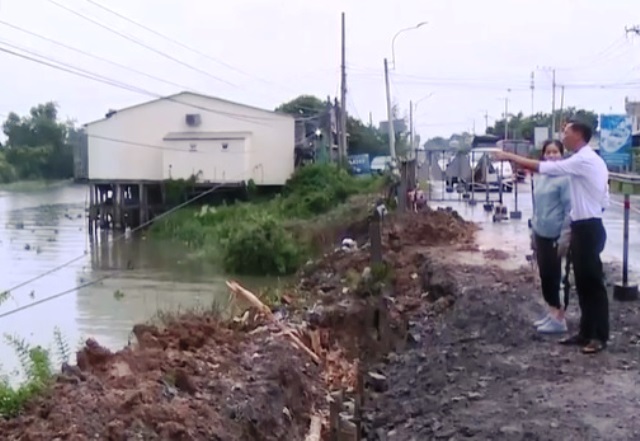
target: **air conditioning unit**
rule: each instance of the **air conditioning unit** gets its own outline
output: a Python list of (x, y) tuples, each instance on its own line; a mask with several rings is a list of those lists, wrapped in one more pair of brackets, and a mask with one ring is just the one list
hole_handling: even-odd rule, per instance
[(201, 123), (201, 115), (199, 114), (186, 114), (185, 120), (187, 125), (191, 127), (196, 127), (200, 125)]

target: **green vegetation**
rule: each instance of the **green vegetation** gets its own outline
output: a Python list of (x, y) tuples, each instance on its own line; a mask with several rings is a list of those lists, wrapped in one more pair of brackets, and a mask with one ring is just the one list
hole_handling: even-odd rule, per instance
[[(508, 128), (509, 128), (509, 139), (522, 139), (534, 141), (534, 131), (535, 127), (552, 127), (552, 115), (549, 113), (539, 112), (534, 115), (526, 116), (521, 112), (514, 115), (510, 115)], [(557, 129), (560, 129), (564, 122), (570, 119), (576, 119), (584, 122), (590, 125), (595, 131), (598, 127), (598, 116), (595, 112), (583, 109), (578, 109), (570, 107), (561, 111), (557, 110), (554, 114)], [(460, 134), (454, 134), (447, 139), (439, 136), (427, 140), (423, 146), (428, 150), (450, 149), (450, 142), (458, 142), (461, 148), (470, 146), (473, 135), (467, 131)], [(503, 137), (505, 132), (505, 119), (496, 119), (494, 124), (486, 128), (486, 133), (500, 137)]]
[[(32, 347), (22, 339), (13, 336), (5, 335), (5, 342), (14, 349), (20, 361), (21, 371), (16, 374), (23, 376), (23, 382), (17, 386), (12, 385), (9, 377), (5, 375), (0, 377), (0, 417), (8, 417), (15, 416), (29, 400), (46, 392), (53, 382), (54, 378), (54, 372), (51, 351), (38, 346)], [(56, 328), (54, 335), (59, 362), (68, 362), (71, 351), (69, 346), (62, 336), (60, 330)]]
[[(359, 154), (369, 154), (371, 158), (389, 155), (389, 141), (388, 134), (383, 132), (376, 127), (349, 116), (347, 120), (348, 142), (348, 154), (352, 155)], [(327, 116), (332, 108), (332, 104), (310, 95), (302, 95), (277, 107), (276, 111), (287, 113), (306, 120), (305, 127), (305, 136), (311, 136), (318, 128), (322, 131), (324, 136), (328, 137), (327, 130), (328, 120)], [(402, 156), (409, 148), (408, 133), (398, 131), (395, 135), (397, 153)], [(395, 119), (402, 119), (398, 106), (393, 106), (392, 113)]]
[(28, 116), (21, 117), (15, 113), (10, 113), (3, 124), (2, 128), (7, 140), (0, 148), (0, 183), (7, 183), (19, 180), (50, 180), (67, 179), (73, 177), (73, 151), (70, 140), (78, 136), (72, 121), (62, 122), (58, 120), (57, 106), (52, 101), (32, 108)]
[(213, 208), (207, 207), (184, 209), (155, 223), (151, 232), (157, 237), (181, 241), (196, 251), (199, 258), (217, 259), (227, 272), (256, 275), (284, 275), (294, 273), (312, 252), (314, 243), (309, 231), (317, 226), (318, 219), (330, 220), (332, 211), (339, 211), (343, 225), (349, 218), (345, 216), (349, 213), (346, 202), (351, 196), (370, 193), (377, 189), (379, 181), (372, 178), (355, 178), (344, 170), (331, 165), (311, 165), (298, 170), (287, 183), (281, 194), (269, 200), (240, 203)]

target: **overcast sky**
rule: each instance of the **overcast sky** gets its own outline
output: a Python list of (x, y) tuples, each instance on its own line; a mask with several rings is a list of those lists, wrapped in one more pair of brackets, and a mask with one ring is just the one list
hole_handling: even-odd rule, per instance
[[(535, 70), (535, 111), (551, 110), (551, 73), (541, 67), (557, 67), (557, 83), (565, 86), (564, 106), (584, 107), (599, 112), (624, 112), (624, 96), (640, 98), (640, 37), (626, 37), (625, 26), (640, 24), (639, 0), (402, 0), (395, 3), (379, 0), (324, 0), (320, 2), (301, 0), (134, 0), (94, 0), (117, 12), (207, 55), (201, 56), (123, 20), (85, 0), (0, 0), (0, 48), (17, 51), (6, 43), (38, 53), (154, 94), (172, 94), (182, 87), (269, 109), (300, 94), (335, 95), (339, 89), (340, 41), (340, 12), (347, 14), (348, 111), (366, 122), (371, 111), (375, 124), (386, 117), (382, 59), (391, 57), (391, 41), (397, 31), (427, 20), (429, 25), (402, 34), (395, 40), (396, 68), (392, 73), (392, 94), (404, 114), (410, 102), (434, 94), (419, 103), (416, 114), (417, 132), (424, 138), (467, 130), (484, 131), (486, 110), (490, 123), (504, 111), (504, 97), (510, 96), (509, 111), (531, 113), (530, 74)], [(102, 117), (109, 108), (119, 108), (154, 98), (148, 94), (134, 92), (62, 72), (0, 52), (1, 114), (26, 112), (34, 104), (52, 100), (60, 104), (61, 114), (83, 123)], [(166, 81), (162, 82), (77, 53), (8, 27), (6, 22)], [(135, 38), (179, 61), (172, 60), (123, 38), (60, 7), (55, 2), (92, 18), (102, 25)]]

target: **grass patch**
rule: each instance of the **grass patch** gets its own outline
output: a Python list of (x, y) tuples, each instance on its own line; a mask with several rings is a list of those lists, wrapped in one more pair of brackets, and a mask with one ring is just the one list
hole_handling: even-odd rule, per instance
[(214, 207), (204, 206), (181, 210), (156, 222), (150, 231), (155, 237), (180, 241), (196, 252), (196, 257), (214, 260), (220, 263), (225, 271), (236, 274), (269, 276), (290, 274), (296, 271), (316, 249), (316, 234), (323, 228), (345, 223), (354, 217), (355, 211), (362, 215), (366, 210), (360, 196), (374, 193), (381, 188), (381, 178), (355, 178), (345, 170), (328, 164), (304, 167), (296, 171), (279, 195), (266, 200), (262, 199)]

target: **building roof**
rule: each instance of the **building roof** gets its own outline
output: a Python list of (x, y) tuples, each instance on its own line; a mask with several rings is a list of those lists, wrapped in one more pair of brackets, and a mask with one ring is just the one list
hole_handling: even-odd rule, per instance
[[(178, 97), (185, 95), (191, 95), (200, 97), (219, 102), (237, 105), (243, 107), (263, 112), (269, 114), (284, 117), (294, 118), (294, 116), (286, 113), (268, 110), (253, 106), (235, 102), (217, 97), (199, 93), (187, 91), (183, 91), (181, 92), (152, 100), (140, 103), (117, 110), (117, 114), (155, 103), (164, 100), (174, 100)], [(100, 123), (109, 119), (109, 117), (106, 117), (84, 124), (84, 127)], [(182, 104), (189, 106), (188, 102)]]

